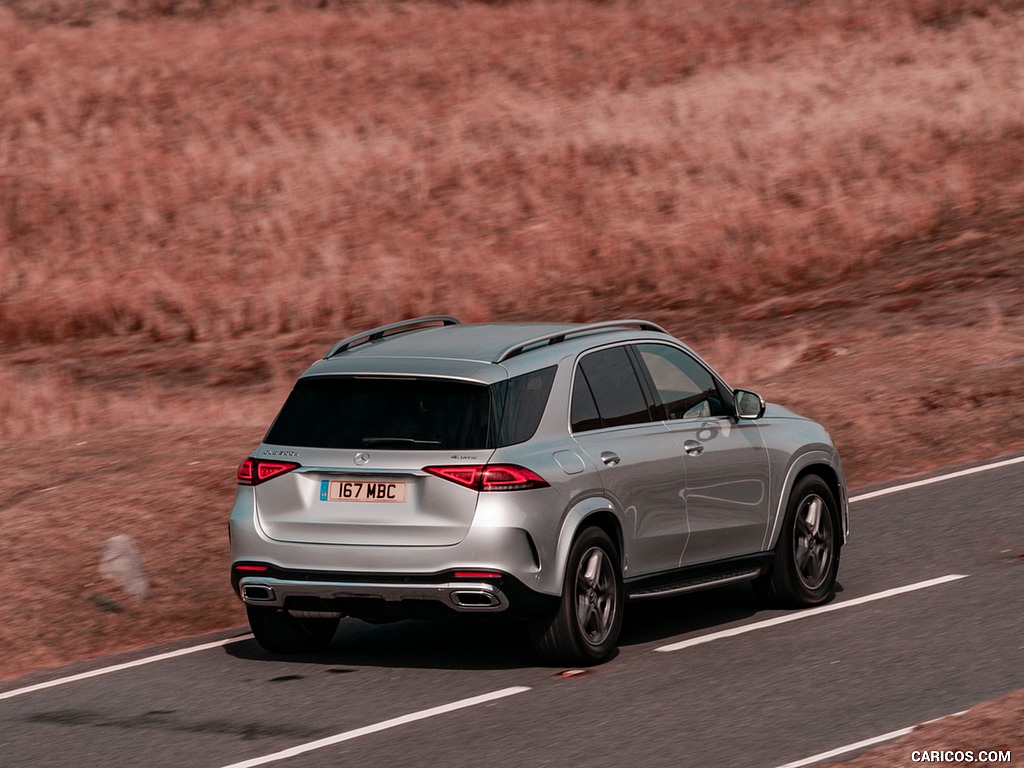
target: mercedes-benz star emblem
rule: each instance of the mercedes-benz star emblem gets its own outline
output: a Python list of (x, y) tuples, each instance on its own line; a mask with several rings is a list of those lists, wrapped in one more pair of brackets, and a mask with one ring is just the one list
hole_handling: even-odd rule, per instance
[(358, 465), (365, 465), (369, 462), (370, 458), (369, 454), (364, 452), (360, 452), (354, 455), (354, 463)]

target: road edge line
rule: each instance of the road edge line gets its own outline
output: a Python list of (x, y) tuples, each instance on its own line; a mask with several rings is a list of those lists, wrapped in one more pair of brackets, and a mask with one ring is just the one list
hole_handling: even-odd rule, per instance
[(776, 768), (801, 768), (863, 748), (869, 747), (899, 738), (912, 732), (916, 725), (904, 728), (821, 753), (810, 757), (784, 764)]
[(850, 497), (849, 502), (852, 503), (888, 495), (941, 482), (1018, 464), (1024, 462), (1024, 455), (988, 464), (957, 471), (943, 475), (902, 484)]
[(206, 650), (252, 639), (254, 635), (246, 634), (239, 636), (205, 643), (136, 660), (52, 680), (0, 693), (0, 701), (41, 690), (59, 686), (116, 672), (178, 657)]
[(964, 710), (959, 712), (947, 715), (894, 731), (837, 748), (779, 766), (776, 768), (801, 768), (863, 748), (894, 740), (909, 734), (918, 727), (951, 717), (957, 717), (965, 714), (970, 710)]

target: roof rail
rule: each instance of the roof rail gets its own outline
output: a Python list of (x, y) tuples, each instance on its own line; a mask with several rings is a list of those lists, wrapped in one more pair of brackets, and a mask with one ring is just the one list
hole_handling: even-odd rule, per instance
[(666, 330), (659, 325), (643, 320), (629, 319), (617, 321), (607, 321), (583, 325), (535, 337), (525, 341), (517, 343), (505, 349), (495, 358), (494, 362), (498, 363), (521, 354), (531, 347), (543, 345), (551, 345), (563, 342), (569, 337), (600, 331), (634, 328), (641, 330), (669, 334)]
[(375, 328), (344, 339), (335, 344), (324, 357), (326, 360), (363, 344), (378, 341), (388, 336), (409, 332), (433, 325), (448, 326), (460, 323), (456, 318), (445, 315), (434, 315), (409, 319)]

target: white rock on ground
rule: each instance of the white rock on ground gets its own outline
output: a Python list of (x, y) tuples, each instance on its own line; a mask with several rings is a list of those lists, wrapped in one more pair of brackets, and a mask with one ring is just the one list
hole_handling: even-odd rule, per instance
[(149, 581), (144, 569), (139, 548), (134, 539), (127, 535), (118, 535), (107, 540), (100, 547), (98, 555), (100, 572), (103, 577), (116, 583), (129, 594), (139, 600), (145, 599), (148, 595)]

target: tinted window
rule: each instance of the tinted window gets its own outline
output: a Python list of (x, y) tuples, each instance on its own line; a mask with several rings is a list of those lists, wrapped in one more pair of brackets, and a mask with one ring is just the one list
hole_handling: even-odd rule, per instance
[(666, 420), (696, 418), (725, 415), (727, 411), (712, 374), (692, 357), (678, 348), (655, 344), (645, 344), (636, 348), (651, 377), (660, 401), (659, 417)]
[(586, 355), (579, 364), (590, 387), (603, 426), (608, 427), (650, 422), (649, 410), (631, 361), (624, 347), (614, 347)]
[(489, 427), (493, 420), (490, 390), (484, 385), (433, 379), (384, 379), (337, 377), (311, 377), (298, 381), (266, 437), (266, 442), (278, 445), (355, 449), (371, 447), (416, 450), (471, 450), (489, 447)]
[[(532, 438), (538, 427), (546, 406), (556, 371), (556, 365), (548, 368), (511, 378), (499, 386), (506, 390), (505, 405), (497, 441), (498, 446), (510, 445), (524, 442)], [(496, 385), (495, 392), (500, 388)]]
[(418, 450), (472, 450), (513, 444), (529, 440), (537, 430), (548, 400), (556, 368), (550, 367), (501, 382), (490, 389), (483, 385), (434, 379), (383, 379), (340, 377), (303, 378), (296, 385), (266, 437), (266, 442), (279, 445), (355, 449), (370, 447)]
[(582, 370), (578, 368), (573, 386), (571, 406), (571, 430), (577, 432), (600, 428), (602, 424), (590, 387)]

